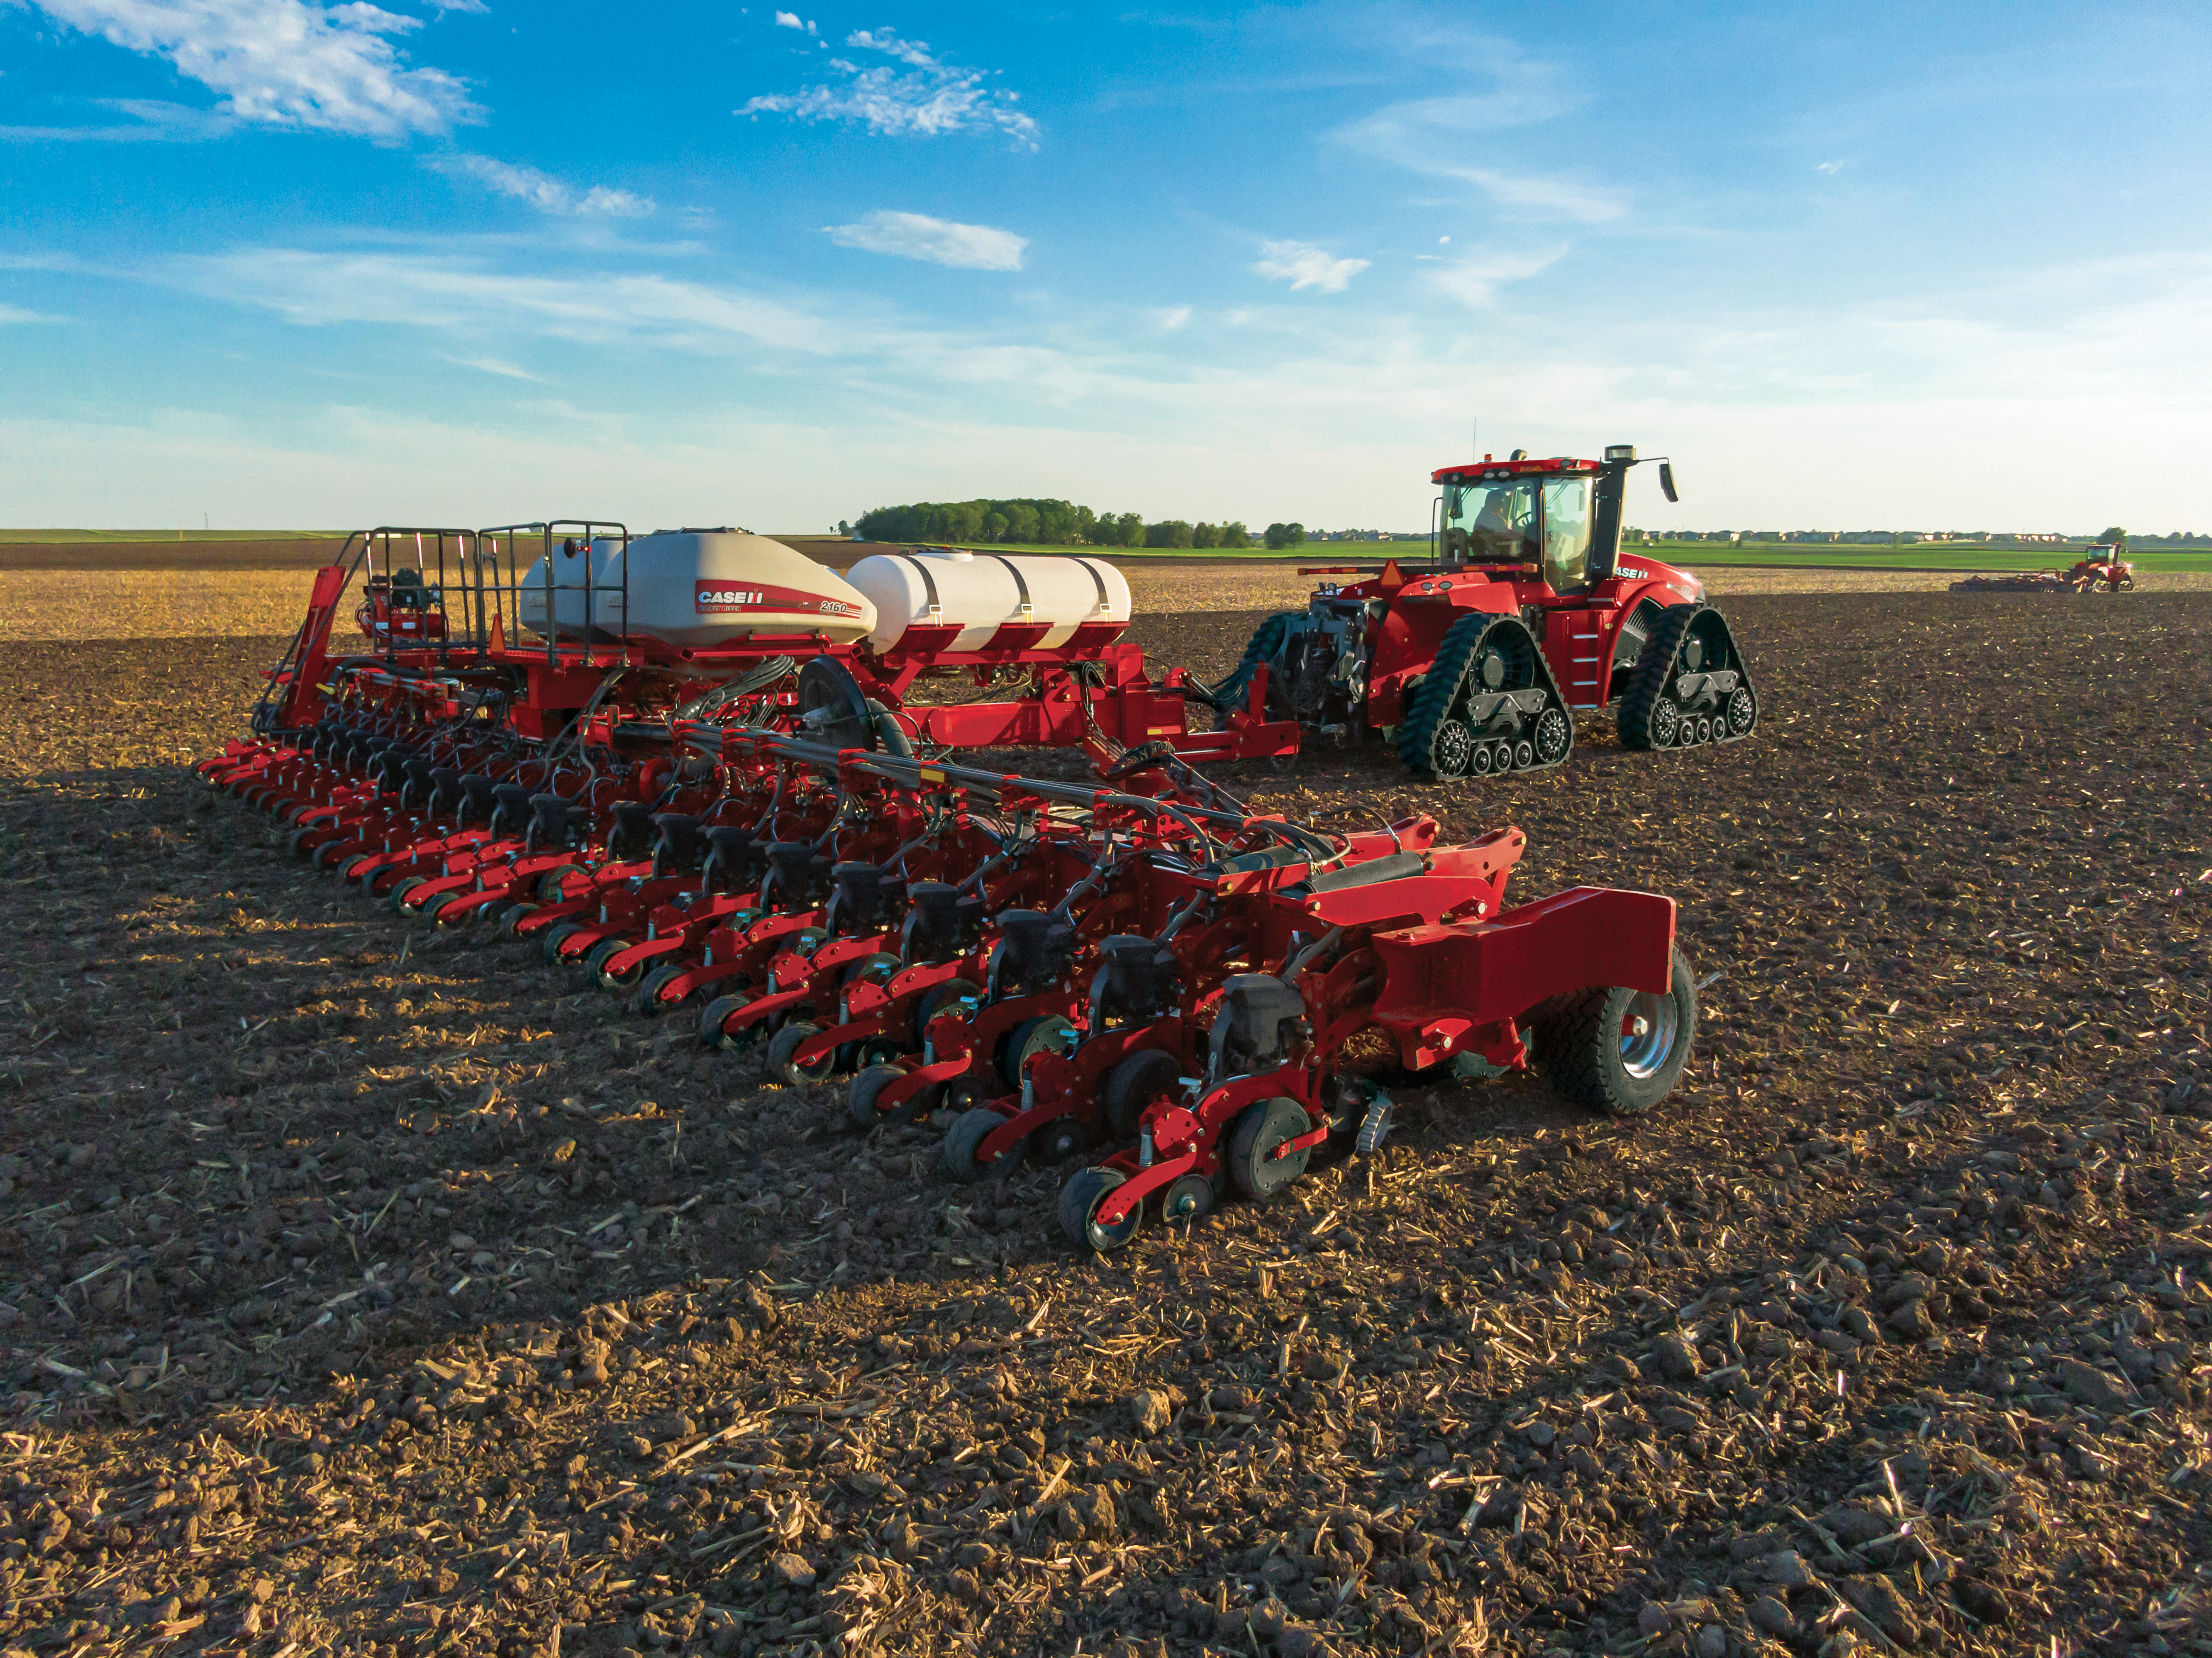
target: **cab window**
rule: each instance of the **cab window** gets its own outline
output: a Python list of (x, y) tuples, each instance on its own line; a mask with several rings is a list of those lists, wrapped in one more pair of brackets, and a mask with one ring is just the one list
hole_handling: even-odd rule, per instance
[(1445, 562), (1534, 562), (1538, 557), (1539, 484), (1532, 478), (1504, 483), (1449, 485), (1444, 494), (1442, 543)]
[(1564, 593), (1582, 589), (1589, 584), (1592, 526), (1589, 478), (1555, 479), (1542, 487), (1542, 568), (1545, 579), (1555, 592)]

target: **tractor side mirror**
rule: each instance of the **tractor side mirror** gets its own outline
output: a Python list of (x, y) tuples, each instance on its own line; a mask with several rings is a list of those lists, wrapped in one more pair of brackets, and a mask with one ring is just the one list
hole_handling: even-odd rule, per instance
[(1661, 489), (1666, 499), (1670, 503), (1678, 502), (1679, 499), (1670, 461), (1661, 461), (1659, 468), (1659, 480)]

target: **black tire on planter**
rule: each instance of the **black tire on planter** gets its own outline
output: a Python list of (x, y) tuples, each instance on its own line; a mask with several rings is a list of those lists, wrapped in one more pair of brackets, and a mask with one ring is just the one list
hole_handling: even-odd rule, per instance
[[(955, 1120), (942, 1145), (942, 1164), (949, 1178), (963, 1184), (976, 1184), (994, 1173), (1003, 1172), (997, 1163), (987, 1166), (978, 1161), (978, 1152), (984, 1139), (1009, 1120), (994, 1110), (979, 1107), (966, 1111)], [(1018, 1151), (1013, 1157), (1018, 1161)]]
[(1673, 954), (1670, 989), (1662, 997), (1618, 987), (1593, 988), (1556, 999), (1532, 1014), (1535, 1067), (1562, 1095), (1587, 1108), (1615, 1116), (1640, 1115), (1671, 1094), (1692, 1050), (1698, 1020), (1697, 987), (1688, 962), (1678, 948)]
[(1309, 1132), (1311, 1127), (1304, 1108), (1286, 1096), (1278, 1096), (1250, 1105), (1237, 1118), (1231, 1135), (1227, 1162), (1231, 1180), (1240, 1192), (1254, 1199), (1265, 1199), (1293, 1182), (1305, 1169), (1312, 1148), (1304, 1148), (1279, 1159), (1270, 1156), (1275, 1148)]
[(803, 1066), (793, 1058), (801, 1042), (819, 1033), (820, 1028), (809, 1020), (800, 1019), (787, 1023), (777, 1030), (769, 1045), (767, 1059), (770, 1073), (796, 1085), (823, 1080), (831, 1074), (836, 1060), (835, 1049)]
[(621, 936), (601, 939), (586, 955), (584, 963), (603, 988), (613, 993), (623, 993), (636, 988), (644, 978), (644, 963), (634, 963), (625, 975), (618, 975), (610, 971), (607, 965), (613, 957), (629, 948), (632, 941)]
[(1116, 1143), (1135, 1139), (1143, 1110), (1148, 1102), (1159, 1094), (1174, 1092), (1182, 1068), (1171, 1054), (1149, 1048), (1127, 1055), (1109, 1072), (1100, 1092), (1102, 1125)]
[(724, 1030), (726, 1020), (750, 1002), (752, 997), (740, 993), (714, 998), (700, 1012), (699, 1039), (703, 1047), (715, 1051), (735, 1052), (748, 1045), (757, 1033), (754, 1027), (745, 1027), (745, 1034), (738, 1035)]
[(635, 1011), (650, 1016), (656, 1016), (672, 1011), (680, 1002), (662, 999), (660, 993), (668, 985), (684, 975), (687, 969), (681, 965), (665, 963), (649, 972), (639, 986), (632, 1004)]
[(573, 964), (561, 954), (560, 946), (568, 938), (586, 930), (583, 924), (571, 920), (565, 920), (550, 926), (544, 935), (540, 945), (542, 955), (548, 964), (556, 967)]
[(1047, 1014), (1018, 1023), (1006, 1036), (998, 1056), (998, 1072), (1010, 1090), (1018, 1090), (1022, 1085), (1022, 1073), (1027, 1058), (1034, 1052), (1042, 1050), (1040, 1039), (1073, 1029), (1070, 1022), (1062, 1016)]
[(854, 1127), (865, 1133), (877, 1127), (882, 1120), (876, 1102), (884, 1089), (906, 1074), (898, 1066), (872, 1065), (856, 1072), (848, 1084), (847, 1100), (848, 1119)]
[(914, 1032), (915, 1046), (918, 1049), (927, 1033), (930, 1023), (945, 1005), (964, 994), (975, 994), (975, 987), (970, 981), (956, 978), (933, 985), (922, 992), (916, 1000)]
[(1063, 1187), (1058, 1203), (1058, 1216), (1064, 1232), (1076, 1246), (1105, 1253), (1126, 1245), (1137, 1230), (1142, 1211), (1133, 1212), (1114, 1228), (1100, 1227), (1091, 1218), (1108, 1194), (1124, 1183), (1126, 1177), (1115, 1170), (1090, 1167), (1073, 1174)]

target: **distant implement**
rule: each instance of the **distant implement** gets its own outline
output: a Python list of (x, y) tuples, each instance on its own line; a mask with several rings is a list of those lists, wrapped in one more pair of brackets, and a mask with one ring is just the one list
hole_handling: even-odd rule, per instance
[(2016, 572), (1972, 575), (1953, 584), (1953, 592), (2028, 592), (2059, 594), (2127, 591), (2135, 588), (2134, 564), (2123, 559), (2116, 544), (2102, 543), (2089, 546), (2084, 556), (2068, 571)]
[[(1689, 749), (1747, 738), (1759, 720), (1759, 700), (1733, 633), (1694, 575), (1620, 548), (1626, 475), (1638, 462), (1632, 446), (1607, 446), (1601, 459), (1531, 459), (1524, 454), (1439, 469), (1431, 563), (1310, 567), (1301, 574), (1364, 576), (1364, 580), (1317, 588), (1306, 610), (1272, 616), (1252, 637), (1239, 668), (1212, 693), (1222, 706), (1295, 723), (1303, 732), (1346, 742), (1382, 739), (1415, 774), (1443, 780), (1559, 766), (1572, 752), (1576, 715), (1615, 707), (1620, 742), (1630, 750)], [(1658, 462), (1665, 496), (1676, 500), (1671, 465)]]

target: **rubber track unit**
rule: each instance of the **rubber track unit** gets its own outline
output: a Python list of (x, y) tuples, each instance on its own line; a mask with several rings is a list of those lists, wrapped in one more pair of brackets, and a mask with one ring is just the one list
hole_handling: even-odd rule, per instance
[[(1692, 626), (1701, 616), (1711, 618), (1706, 632), (1717, 626), (1725, 644), (1728, 663), (1740, 676), (1740, 683), (1757, 695), (1732, 633), (1718, 610), (1699, 603), (1668, 606), (1647, 639), (1629, 684), (1619, 703), (1618, 730), (1624, 748), (1648, 752), (1660, 746), (1652, 738), (1650, 722), (1654, 710), (1674, 681), (1677, 661)], [(1748, 731), (1719, 739), (1727, 742), (1739, 741), (1758, 730), (1757, 717)]]
[(1231, 712), (1239, 706), (1258, 666), (1279, 653), (1298, 612), (1278, 612), (1266, 618), (1253, 635), (1237, 668), (1226, 677), (1211, 689), (1194, 684), (1194, 689), (1220, 712)]
[[(1398, 730), (1397, 744), (1401, 762), (1420, 776), (1433, 777), (1431, 761), (1437, 729), (1460, 701), (1460, 693), (1493, 630), (1510, 629), (1518, 633), (1548, 698), (1547, 710), (1556, 708), (1567, 720), (1568, 744), (1558, 760), (1527, 768), (1533, 772), (1563, 765), (1574, 751), (1574, 719), (1534, 637), (1520, 617), (1482, 612), (1464, 616), (1452, 625), (1439, 644), (1433, 665), (1414, 692), (1414, 705)], [(1449, 694), (1439, 698), (1433, 690), (1437, 686), (1449, 687)]]

